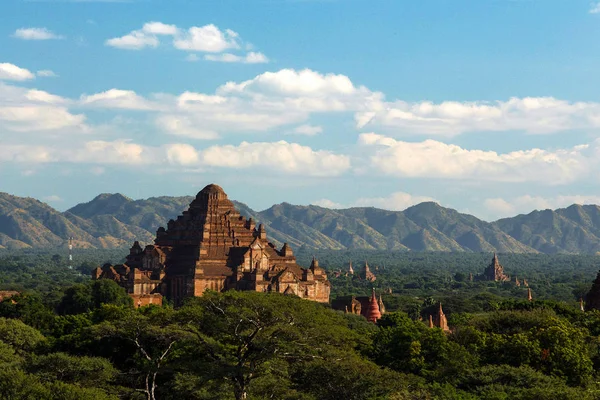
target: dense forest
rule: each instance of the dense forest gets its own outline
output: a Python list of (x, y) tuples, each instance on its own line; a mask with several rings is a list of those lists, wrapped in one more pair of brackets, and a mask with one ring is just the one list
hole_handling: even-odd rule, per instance
[[(65, 255), (30, 251), (0, 252), (0, 290), (19, 290), (21, 294), (0, 303), (0, 399), (409, 399), (596, 399), (600, 397), (597, 371), (600, 366), (600, 312), (580, 312), (577, 301), (589, 288), (600, 266), (595, 256), (499, 254), (500, 260), (510, 277), (526, 278), (534, 295), (534, 302), (526, 302), (526, 289), (511, 282), (497, 283), (475, 279), (491, 260), (491, 254), (378, 252), (368, 251), (321, 251), (314, 254), (327, 269), (332, 283), (332, 298), (368, 294), (373, 287), (382, 294), (388, 312), (374, 325), (362, 317), (333, 310), (328, 306), (284, 295), (242, 292), (208, 293), (176, 309), (168, 304), (135, 309), (125, 291), (111, 281), (91, 281), (88, 274), (97, 264), (122, 262), (123, 251), (78, 250), (71, 269)], [(428, 326), (423, 322), (441, 300), (452, 330), (451, 334)], [(373, 282), (362, 281), (357, 275), (366, 259), (378, 278)], [(307, 265), (314, 252), (301, 249), (296, 253), (301, 264)], [(346, 276), (349, 261), (353, 261), (355, 276)]]

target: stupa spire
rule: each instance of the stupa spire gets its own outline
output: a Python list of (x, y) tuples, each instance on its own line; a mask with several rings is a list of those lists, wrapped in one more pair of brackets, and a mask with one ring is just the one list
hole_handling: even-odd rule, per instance
[(373, 287), (372, 292), (371, 299), (370, 299), (367, 311), (365, 315), (366, 319), (370, 322), (376, 323), (377, 320), (381, 318), (381, 313), (379, 307), (379, 306), (375, 292), (375, 290)]

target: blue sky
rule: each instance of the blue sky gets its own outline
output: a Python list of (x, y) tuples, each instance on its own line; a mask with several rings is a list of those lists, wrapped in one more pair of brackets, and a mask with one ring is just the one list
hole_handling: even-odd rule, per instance
[(62, 210), (104, 192), (119, 192), (133, 198), (194, 194), (211, 181), (220, 184), (232, 197), (260, 210), (280, 201), (336, 207), (373, 206), (398, 210), (429, 199), (488, 220), (542, 208), (555, 208), (577, 203), (600, 203), (598, 172), (600, 165), (600, 50), (596, 44), (600, 31), (600, 4), (587, 1), (542, 0), (436, 1), (297, 0), (185, 1), (4, 0), (0, 6), (0, 191), (39, 198)]

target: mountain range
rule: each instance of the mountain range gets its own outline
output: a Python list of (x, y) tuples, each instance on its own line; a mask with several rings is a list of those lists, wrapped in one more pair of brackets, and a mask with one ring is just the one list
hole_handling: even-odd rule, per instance
[[(241, 214), (265, 224), (270, 239), (277, 245), (287, 242), (295, 248), (348, 249), (411, 251), (547, 253), (576, 253), (595, 254), (600, 252), (600, 207), (593, 205), (575, 205), (562, 209), (537, 211), (490, 223), (428, 201), (401, 211), (391, 211), (370, 207), (359, 207), (344, 209), (329, 209), (314, 205), (300, 206), (284, 203), (275, 205), (263, 211), (255, 211), (242, 203), (233, 201)], [(152, 243), (158, 227), (165, 226), (169, 219), (174, 218), (187, 208), (193, 197), (157, 197), (141, 200), (133, 200), (120, 194), (101, 194), (89, 202), (80, 204), (62, 213), (39, 200), (0, 193), (0, 249), (39, 248), (53, 248), (65, 246), (69, 237), (73, 237), (75, 246), (81, 248), (116, 248), (130, 246), (135, 239), (143, 243)]]

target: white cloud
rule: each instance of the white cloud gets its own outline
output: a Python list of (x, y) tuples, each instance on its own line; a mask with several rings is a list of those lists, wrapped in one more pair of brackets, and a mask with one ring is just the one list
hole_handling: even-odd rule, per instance
[(243, 57), (229, 53), (224, 53), (220, 54), (208, 54), (204, 56), (204, 59), (209, 61), (213, 61), (229, 63), (235, 63), (242, 62), (243, 58)]
[(416, 196), (403, 192), (395, 192), (386, 197), (363, 197), (356, 200), (353, 205), (360, 207), (373, 207), (396, 211), (401, 211), (416, 204), (424, 202), (438, 202), (434, 198), (423, 196)]
[(121, 37), (111, 38), (104, 43), (109, 46), (123, 49), (138, 50), (148, 47), (156, 48), (160, 43), (159, 36), (173, 36), (178, 34), (179, 30), (175, 25), (170, 25), (159, 22), (149, 22), (143, 25), (142, 29), (132, 31), (128, 34)]
[(148, 47), (158, 47), (159, 43), (159, 39), (154, 35), (146, 33), (142, 31), (133, 31), (125, 36), (108, 39), (105, 43), (107, 46), (114, 47), (122, 49), (135, 50), (139, 50)]
[[(349, 78), (344, 75), (328, 74), (324, 74), (308, 69), (304, 69), (299, 71), (292, 69), (283, 69), (276, 72), (266, 72), (252, 79), (240, 83), (230, 82), (220, 87), (220, 92), (231, 93), (258, 93), (299, 96), (301, 95), (320, 96), (325, 96), (333, 94), (340, 95), (351, 95), (358, 91)], [(365, 90), (365, 95), (369, 92)]]
[(532, 134), (546, 134), (568, 130), (600, 128), (600, 104), (588, 102), (570, 102), (549, 97), (528, 97), (524, 98), (512, 98), (507, 101), (485, 102), (461, 102), (447, 101), (437, 104), (431, 102), (409, 103), (403, 101), (387, 102), (372, 102), (369, 108), (356, 113), (355, 118), (358, 127), (376, 126), (390, 129), (393, 133), (408, 134), (421, 134), (445, 136), (452, 136), (468, 132), (513, 131), (522, 131)]
[(190, 27), (187, 32), (176, 38), (173, 42), (174, 47), (181, 50), (191, 51), (212, 52), (218, 53), (230, 49), (237, 49), (241, 46), (238, 43), (239, 35), (235, 32), (229, 29), (222, 31), (212, 23), (201, 27)]
[(201, 152), (201, 161), (203, 165), (209, 166), (242, 169), (258, 167), (263, 167), (273, 171), (284, 172), (298, 175), (319, 176), (339, 176), (350, 168), (350, 161), (349, 157), (323, 150), (315, 151), (309, 147), (283, 141), (269, 143), (265, 142), (249, 143), (244, 141), (238, 146), (227, 145), (210, 147)]
[(257, 142), (253, 143), (243, 142), (238, 146), (229, 145), (213, 146), (203, 149), (197, 149), (186, 143), (173, 143), (156, 146), (141, 145), (124, 139), (112, 140), (114, 141), (97, 140), (82, 142), (73, 141), (69, 146), (54, 145), (36, 146), (7, 144), (0, 146), (0, 161), (16, 162), (32, 164), (49, 163), (66, 163), (108, 165), (113, 164), (139, 166), (147, 165), (222, 168), (239, 170), (260, 169), (262, 173), (284, 174), (319, 177), (337, 176), (350, 169), (350, 161), (349, 157), (324, 150), (314, 150), (309, 147), (283, 141), (277, 142)]
[(219, 136), (216, 132), (209, 130), (202, 129), (198, 125), (193, 123), (190, 117), (183, 115), (164, 115), (158, 117), (156, 121), (157, 126), (167, 133), (172, 135), (185, 136), (194, 139), (202, 139), (209, 140), (218, 138)]
[(250, 52), (245, 56), (244, 61), (245, 63), (250, 64), (268, 63), (270, 61), (269, 60), (263, 53), (259, 52)]
[(81, 131), (86, 130), (84, 115), (71, 113), (67, 107), (70, 101), (61, 97), (44, 91), (33, 89), (27, 89), (0, 83), (0, 128), (11, 131), (28, 133), (56, 131), (66, 134), (72, 133), (74, 129)]
[(54, 33), (46, 28), (39, 28), (34, 27), (30, 28), (22, 28), (18, 29), (13, 33), (13, 37), (25, 40), (42, 40), (61, 39), (64, 37)]
[(309, 136), (313, 136), (323, 132), (323, 128), (320, 126), (316, 126), (305, 124), (294, 128), (293, 133), (303, 135)]
[(591, 5), (591, 7), (589, 11), (589, 13), (594, 14), (600, 13), (600, 2), (599, 2)]
[(200, 57), (196, 54), (195, 54), (191, 53), (193, 54), (188, 54), (185, 59), (187, 61), (191, 62), (195, 62), (200, 60)]
[(295, 125), (305, 123), (313, 113), (338, 112), (352, 111), (367, 99), (378, 98), (381, 94), (373, 94), (363, 87), (355, 87), (345, 75), (323, 74), (309, 70), (298, 71), (285, 69), (277, 72), (267, 72), (243, 83), (229, 82), (218, 88), (214, 94), (185, 92), (177, 96), (166, 94), (153, 94), (150, 100), (133, 92), (115, 89), (96, 95), (82, 97), (82, 103), (90, 106), (129, 109), (150, 109), (160, 111), (154, 118), (157, 127), (167, 133), (199, 138), (212, 139), (223, 133), (267, 131), (288, 125)]
[(28, 70), (9, 63), (0, 63), (0, 80), (6, 80), (21, 81), (30, 80), (35, 78), (35, 76), (32, 72)]
[(193, 146), (186, 144), (173, 144), (167, 146), (167, 158), (171, 164), (176, 165), (188, 166), (189, 165), (197, 165), (199, 161), (199, 154)]
[(39, 70), (41, 71), (37, 71), (36, 75), (40, 77), (58, 77), (58, 75), (54, 72), (51, 70)]
[(553, 197), (543, 197), (539, 196), (523, 195), (507, 200), (503, 198), (488, 198), (484, 200), (484, 207), (495, 217), (510, 217), (520, 213), (529, 213), (534, 210), (556, 209), (566, 207), (573, 204), (600, 204), (600, 196), (590, 195), (561, 195)]
[(179, 29), (176, 27), (178, 26), (166, 24), (159, 22), (149, 22), (143, 25), (142, 31), (148, 34), (173, 36), (179, 33)]
[[(105, 44), (112, 47), (133, 50), (138, 50), (149, 47), (154, 49), (160, 45), (162, 36), (168, 36), (176, 49), (188, 51), (211, 53), (220, 53), (241, 48), (241, 41), (237, 32), (229, 29), (222, 30), (213, 24), (201, 26), (193, 26), (187, 29), (181, 29), (176, 26), (155, 21), (144, 24), (142, 28), (131, 32), (123, 36), (106, 40)], [(212, 61), (254, 63), (265, 63), (269, 61), (264, 54), (257, 52), (249, 52), (246, 56), (239, 56), (227, 53), (211, 57), (205, 58)], [(197, 61), (195, 59), (188, 57), (188, 61)]]
[(235, 55), (230, 53), (212, 54), (206, 54), (204, 57), (205, 60), (212, 61), (231, 63), (244, 63), (248, 64), (265, 63), (269, 62), (268, 58), (264, 54), (257, 52), (251, 52), (243, 56)]
[(135, 110), (151, 110), (158, 106), (141, 96), (137, 95), (134, 91), (115, 89), (114, 88), (103, 92), (91, 95), (82, 95), (80, 99), (81, 104), (101, 108), (109, 108)]
[(47, 148), (43, 146), (33, 145), (12, 145), (3, 143), (0, 147), (0, 162), (18, 163), (33, 164), (44, 163), (53, 161), (51, 151)]
[(433, 140), (428, 140), (421, 142), (407, 142), (372, 133), (359, 135), (359, 144), (366, 153), (368, 160), (362, 172), (368, 171), (372, 173), (376, 171), (393, 176), (418, 178), (472, 179), (481, 181), (528, 182), (538, 182), (546, 184), (562, 184), (585, 178), (589, 174), (600, 152), (600, 142), (594, 142), (590, 145), (583, 145), (568, 149), (559, 149), (552, 151), (537, 149), (517, 151), (503, 154), (492, 151), (471, 150)]
[(328, 199), (323, 198), (312, 202), (309, 204), (326, 208), (333, 209), (341, 209), (348, 208), (348, 206), (333, 201)]
[(60, 96), (54, 95), (47, 92), (35, 89), (32, 89), (25, 92), (25, 99), (32, 102), (44, 103), (53, 104), (64, 104), (68, 103), (68, 100)]
[(85, 119), (84, 115), (75, 115), (70, 113), (66, 108), (58, 107), (49, 107), (42, 105), (37, 106), (29, 105), (23, 105), (19, 106), (7, 107), (0, 106), (0, 123), (8, 129), (13, 131), (22, 132), (56, 130), (68, 127), (82, 125)]
[[(226, 133), (267, 131), (293, 125), (311, 126), (310, 117), (316, 114), (354, 114), (358, 126), (380, 125), (388, 136), (411, 132), (451, 136), (462, 132), (520, 130), (529, 133), (547, 133), (580, 129), (600, 129), (600, 103), (569, 102), (550, 98), (514, 98), (505, 102), (487, 103), (480, 102), (468, 103), (444, 102), (440, 104), (422, 103), (385, 102), (383, 94), (353, 83), (347, 76), (338, 74), (324, 74), (311, 70), (282, 69), (278, 71), (262, 73), (249, 80), (224, 83), (213, 93), (185, 92), (179, 95), (159, 93), (146, 98), (132, 91), (117, 89), (89, 96), (82, 96), (82, 105), (119, 109), (154, 110), (159, 112), (153, 118), (157, 126), (166, 133), (196, 138), (213, 139)], [(171, 29), (158, 25), (147, 30), (167, 32)], [(303, 127), (295, 133), (312, 133)], [(535, 150), (528, 156), (543, 156)], [(282, 132), (289, 132), (295, 128), (289, 127)], [(222, 54), (209, 56), (222, 58)], [(495, 163), (487, 163), (490, 168)]]
[(402, 211), (414, 205), (424, 202), (438, 201), (430, 197), (424, 196), (416, 196), (403, 192), (395, 192), (386, 197), (362, 197), (349, 204), (346, 205), (332, 201), (328, 199), (322, 199), (312, 202), (312, 204), (327, 208), (338, 209), (343, 209), (353, 207), (373, 207), (393, 211)]
[(46, 202), (56, 203), (57, 202), (62, 202), (63, 200), (60, 196), (56, 195), (48, 195), (50, 196), (46, 196), (42, 197), (42, 200)]

